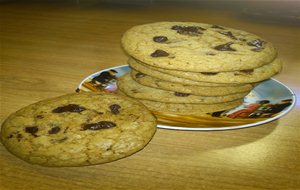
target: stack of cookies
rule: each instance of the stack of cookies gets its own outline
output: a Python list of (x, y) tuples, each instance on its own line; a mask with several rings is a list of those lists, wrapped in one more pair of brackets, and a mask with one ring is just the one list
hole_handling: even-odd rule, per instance
[(282, 65), (281, 61), (277, 57), (277, 52), (272, 44), (253, 34), (243, 31), (222, 26), (199, 23), (185, 22), (160, 22), (136, 26), (128, 30), (122, 37), (122, 45), (129, 58), (128, 63), (132, 69), (131, 72), (119, 78), (118, 83), (119, 90), (123, 93), (131, 97), (138, 99), (152, 111), (156, 112), (172, 114), (182, 114), (195, 115), (212, 112), (221, 111), (233, 108), (241, 104), (245, 96), (260, 82), (267, 79), (280, 72)]

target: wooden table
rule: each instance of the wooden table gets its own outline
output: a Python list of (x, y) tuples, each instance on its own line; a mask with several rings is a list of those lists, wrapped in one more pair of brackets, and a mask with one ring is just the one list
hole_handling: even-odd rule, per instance
[[(10, 114), (24, 106), (42, 99), (73, 92), (81, 80), (91, 73), (110, 67), (126, 64), (126, 57), (120, 47), (120, 37), (125, 30), (136, 24), (165, 20), (184, 20), (219, 24), (241, 29), (258, 34), (275, 44), (285, 65), (282, 73), (275, 78), (292, 88), (300, 96), (300, 41), (299, 19), (292, 22), (285, 20), (273, 20), (268, 17), (248, 16), (239, 12), (240, 8), (233, 9), (226, 5), (224, 10), (214, 6), (197, 6), (161, 4), (149, 1), (140, 4), (134, 1), (126, 5), (114, 1), (113, 5), (106, 3), (67, 1), (63, 3), (19, 3), (7, 1), (0, 4), (1, 32), (0, 36), (1, 46), (1, 111), (0, 115), (1, 123)], [(28, 164), (8, 153), (4, 147), (0, 145), (0, 190), (35, 189), (146, 189), (273, 189), (300, 189), (300, 108), (299, 101), (293, 111), (276, 121), (256, 127), (238, 130), (206, 132), (179, 131), (158, 129), (152, 141), (141, 151), (127, 158), (106, 164), (86, 167), (48, 168)]]

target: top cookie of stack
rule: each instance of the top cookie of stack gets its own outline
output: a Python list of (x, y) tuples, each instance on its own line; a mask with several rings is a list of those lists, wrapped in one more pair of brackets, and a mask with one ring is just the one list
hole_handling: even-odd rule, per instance
[(131, 56), (143, 62), (153, 66), (167, 69), (194, 72), (213, 72), (236, 71), (253, 69), (272, 62), (276, 58), (277, 54), (274, 46), (270, 43), (253, 34), (243, 31), (216, 25), (212, 25), (200, 23), (186, 22), (159, 22), (155, 23), (134, 26), (124, 34), (122, 40), (122, 45), (125, 51)]

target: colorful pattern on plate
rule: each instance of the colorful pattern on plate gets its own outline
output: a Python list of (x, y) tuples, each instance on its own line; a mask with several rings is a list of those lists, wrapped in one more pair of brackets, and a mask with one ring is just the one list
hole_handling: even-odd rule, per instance
[[(191, 130), (221, 130), (242, 128), (254, 126), (272, 121), (281, 117), (290, 111), (295, 104), (295, 95), (289, 88), (278, 81), (271, 79), (263, 82), (256, 86), (245, 98), (243, 104), (235, 108), (234, 109), (194, 116), (188, 115), (174, 115), (154, 112), (158, 119), (159, 124), (158, 127), (168, 129)], [(117, 88), (116, 82), (117, 78), (130, 71), (130, 68), (126, 65), (115, 67), (100, 71), (89, 76), (82, 81), (76, 91), (79, 92), (80, 90), (87, 91), (100, 91), (115, 92)]]

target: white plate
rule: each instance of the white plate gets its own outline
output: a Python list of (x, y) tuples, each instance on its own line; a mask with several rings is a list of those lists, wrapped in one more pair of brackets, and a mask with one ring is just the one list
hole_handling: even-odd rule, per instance
[[(260, 125), (277, 119), (288, 113), (294, 106), (296, 102), (296, 97), (292, 90), (280, 82), (274, 79), (270, 79), (260, 83), (245, 97), (243, 104), (235, 108), (221, 112), (210, 113), (199, 116), (175, 115), (169, 115), (161, 113), (154, 113), (158, 119), (158, 128), (182, 130), (224, 130), (245, 128)], [(130, 71), (128, 65), (121, 66), (110, 68), (92, 74), (85, 78), (79, 85), (77, 90), (88, 91), (103, 91), (114, 92), (117, 88), (116, 82), (117, 78)]]

